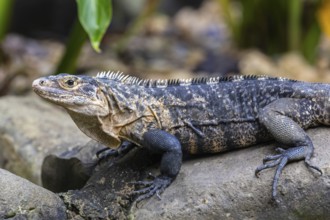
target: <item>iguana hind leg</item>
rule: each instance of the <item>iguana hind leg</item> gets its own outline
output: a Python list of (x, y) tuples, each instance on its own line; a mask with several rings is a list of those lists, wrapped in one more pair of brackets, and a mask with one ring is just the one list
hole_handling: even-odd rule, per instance
[(264, 160), (264, 164), (258, 167), (255, 172), (256, 176), (261, 171), (265, 169), (277, 166), (272, 187), (272, 196), (275, 200), (277, 193), (277, 186), (279, 178), (283, 169), (288, 162), (300, 160), (305, 160), (305, 164), (310, 168), (316, 170), (322, 174), (321, 170), (317, 167), (310, 164), (310, 160), (312, 156), (314, 149), (312, 142), (302, 127), (307, 128), (316, 123), (312, 110), (311, 100), (300, 100), (288, 98), (284, 98), (273, 102), (259, 112), (259, 120), (261, 124), (265, 126), (274, 139), (288, 148), (286, 149), (278, 148), (279, 154), (267, 156)]

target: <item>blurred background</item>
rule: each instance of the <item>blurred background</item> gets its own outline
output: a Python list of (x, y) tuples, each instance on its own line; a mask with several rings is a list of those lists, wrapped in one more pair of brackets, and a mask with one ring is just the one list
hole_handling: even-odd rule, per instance
[[(0, 96), (9, 94), (24, 95), (31, 91), (31, 84), (34, 79), (42, 76), (66, 72), (72, 74), (84, 74), (95, 75), (98, 71), (118, 70), (131, 75), (146, 78), (183, 78), (220, 75), (241, 74), (246, 75), (257, 74), (279, 76), (314, 82), (330, 82), (330, 0), (279, 0), (275, 1), (253, 0), (134, 0), (100, 0), (96, 8), (84, 5), (95, 1), (73, 0), (0, 0)], [(98, 30), (95, 26), (103, 30)]]

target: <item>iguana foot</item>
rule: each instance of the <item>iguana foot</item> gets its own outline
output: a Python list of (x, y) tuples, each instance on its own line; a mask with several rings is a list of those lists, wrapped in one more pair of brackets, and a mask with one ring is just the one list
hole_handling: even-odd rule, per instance
[(297, 147), (291, 148), (286, 150), (281, 148), (277, 148), (276, 151), (280, 153), (276, 155), (270, 155), (266, 156), (263, 160), (263, 165), (259, 166), (255, 171), (255, 174), (257, 178), (259, 173), (259, 172), (265, 169), (271, 168), (277, 166), (277, 167), (274, 178), (272, 188), (272, 196), (276, 201), (277, 189), (278, 181), (282, 171), (286, 164), (291, 161), (295, 161), (304, 159), (307, 167), (313, 169), (317, 171), (322, 175), (322, 173), (321, 169), (316, 166), (311, 165), (310, 163), (310, 159), (312, 155), (312, 152), (310, 146), (299, 146), (301, 147)]
[(167, 176), (160, 175), (160, 176), (155, 177), (155, 179), (151, 181), (142, 181), (134, 182), (135, 185), (142, 185), (144, 188), (137, 190), (134, 191), (130, 194), (133, 195), (138, 195), (138, 196), (135, 200), (135, 202), (138, 202), (151, 197), (156, 194), (159, 199), (161, 199), (160, 195), (171, 183), (175, 179)]

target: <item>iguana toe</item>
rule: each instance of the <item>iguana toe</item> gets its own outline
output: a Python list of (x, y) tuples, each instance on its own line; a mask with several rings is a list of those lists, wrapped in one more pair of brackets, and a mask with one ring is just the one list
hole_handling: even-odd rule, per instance
[(277, 166), (273, 182), (272, 191), (272, 196), (276, 201), (277, 189), (278, 182), (282, 171), (288, 162), (301, 160), (305, 158), (305, 163), (308, 168), (311, 168), (317, 171), (322, 175), (322, 173), (321, 169), (316, 166), (311, 165), (309, 160), (311, 157), (312, 151), (310, 150), (310, 146), (301, 146), (292, 148), (286, 150), (281, 148), (275, 150), (281, 154), (274, 155), (270, 155), (266, 156), (264, 160), (262, 165), (258, 167), (255, 171), (255, 175), (258, 177), (259, 172), (265, 169), (266, 169)]
[(173, 178), (166, 176), (162, 176), (162, 175), (157, 177), (152, 181), (140, 181), (133, 183), (137, 185), (142, 185), (145, 187), (144, 188), (137, 190), (134, 191), (130, 194), (133, 195), (138, 195), (138, 196), (135, 200), (135, 202), (138, 202), (151, 197), (156, 194), (159, 199), (160, 199), (160, 196), (159, 195), (170, 185), (173, 180)]

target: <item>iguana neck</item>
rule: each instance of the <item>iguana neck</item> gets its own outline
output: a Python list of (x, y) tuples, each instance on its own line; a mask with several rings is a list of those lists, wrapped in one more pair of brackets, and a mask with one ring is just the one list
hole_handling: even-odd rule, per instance
[[(109, 134), (108, 129), (104, 129), (104, 123), (100, 118), (99, 116), (88, 116), (81, 114), (68, 110), (67, 111), (80, 130), (88, 136), (93, 139), (100, 142), (105, 145), (111, 148), (116, 148), (120, 146), (121, 141), (118, 136), (118, 129), (114, 129)], [(111, 116), (106, 116), (109, 117)]]

